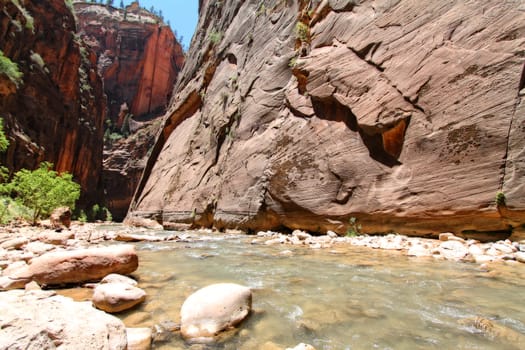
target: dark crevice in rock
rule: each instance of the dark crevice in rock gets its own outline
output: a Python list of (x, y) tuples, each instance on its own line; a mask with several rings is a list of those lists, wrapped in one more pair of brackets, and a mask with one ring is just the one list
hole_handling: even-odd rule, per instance
[(393, 167), (401, 164), (397, 158), (401, 154), (405, 133), (409, 123), (409, 118), (402, 118), (388, 125), (375, 126), (358, 124), (357, 118), (349, 108), (332, 97), (326, 98), (312, 98), (312, 105), (317, 116), (321, 119), (338, 122), (343, 122), (351, 131), (358, 132), (364, 144), (367, 148), (371, 158), (389, 167)]
[(384, 71), (384, 68), (376, 64), (369, 59), (366, 59), (367, 56), (371, 58), (383, 42), (372, 42), (370, 43), (360, 50), (353, 50), (361, 59), (365, 60), (369, 64), (376, 66), (380, 71)]
[(232, 117), (231, 115), (229, 119), (225, 125), (221, 126), (217, 134), (215, 153), (215, 155), (212, 163), (207, 167), (199, 181), (196, 187), (199, 187), (204, 179), (211, 169), (217, 165), (218, 163), (221, 151), (227, 136), (229, 136), (231, 132), (231, 129), (236, 120), (235, 116), (237, 115), (237, 110)]
[(525, 62), (523, 65), (523, 70), (522, 68), (521, 75), (520, 84), (518, 88), (518, 94), (524, 87), (525, 89)]
[(398, 90), (398, 91), (403, 97), (405, 101), (411, 104), (414, 108), (418, 110), (424, 114), (425, 114), (425, 110), (419, 105), (417, 103), (417, 99), (413, 101), (408, 97), (402, 94), (401, 91)]
[(367, 54), (371, 51), (372, 53), (375, 52), (380, 45), (382, 43), (372, 43), (361, 50), (357, 50), (351, 47), (348, 47), (351, 51), (368, 64), (376, 69), (380, 72), (384, 72), (385, 68), (371, 60), (366, 58)]
[(230, 64), (237, 65), (237, 59), (235, 55), (231, 53), (228, 53), (226, 56), (227, 59)]
[(502, 165), (502, 172), (499, 189), (502, 191), (505, 182), (507, 166), (511, 140), (511, 133), (513, 129), (514, 120), (519, 106), (522, 102), (522, 99), (520, 95), (520, 91), (525, 87), (525, 63), (522, 72), (522, 73), (515, 104), (514, 103), (513, 111), (509, 125), (506, 139), (507, 141), (503, 164)]

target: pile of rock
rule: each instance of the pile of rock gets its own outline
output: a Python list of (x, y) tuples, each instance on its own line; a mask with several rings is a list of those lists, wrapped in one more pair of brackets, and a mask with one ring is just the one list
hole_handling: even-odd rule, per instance
[[(189, 239), (189, 235), (158, 236), (147, 232), (136, 233), (138, 230), (100, 231), (89, 225), (74, 227), (75, 232), (63, 227), (58, 231), (49, 229), (17, 228), (12, 232), (0, 234), (0, 292), (0, 327), (0, 348), (21, 348), (34, 347), (49, 348), (61, 346), (72, 348), (130, 349), (137, 350), (149, 349), (153, 340), (158, 338), (151, 328), (126, 328), (120, 319), (108, 314), (121, 312), (135, 307), (146, 299), (146, 292), (139, 288), (135, 280), (126, 276), (138, 268), (138, 257), (133, 245), (114, 243), (108, 246), (98, 246), (103, 241), (147, 241), (152, 242)], [(170, 327), (169, 333), (180, 330), (183, 338), (190, 342), (212, 342), (220, 339), (225, 331), (232, 330), (248, 316), (251, 310), (252, 293), (248, 287), (227, 283), (210, 285), (195, 292), (182, 305), (180, 326)], [(93, 288), (91, 302), (77, 302), (50, 291), (42, 291), (41, 286), (51, 287), (72, 284), (82, 285)], [(76, 314), (72, 323), (70, 315)]]
[(415, 237), (410, 237), (403, 235), (391, 234), (380, 236), (359, 235), (354, 237), (340, 237), (332, 231), (326, 235), (314, 236), (304, 231), (294, 230), (292, 236), (270, 231), (258, 233), (252, 244), (261, 244), (272, 245), (281, 244), (305, 246), (314, 249), (328, 248), (345, 244), (376, 249), (400, 251), (409, 256), (418, 257), (431, 257), (439, 259), (481, 263), (494, 262), (520, 262), (525, 263), (525, 242), (512, 242), (508, 240), (484, 243), (471, 239), (467, 240), (450, 233), (443, 233), (439, 235), (439, 240)]

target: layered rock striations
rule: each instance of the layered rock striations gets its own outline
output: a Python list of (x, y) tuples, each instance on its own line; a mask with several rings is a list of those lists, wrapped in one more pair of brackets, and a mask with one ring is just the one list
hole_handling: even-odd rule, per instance
[(4, 120), (6, 133), (10, 141), (10, 147), (2, 157), (10, 170), (14, 171), (24, 168), (34, 169), (42, 160), (54, 162), (56, 170), (71, 172), (81, 185), (84, 202), (95, 202), (99, 195), (102, 166), (102, 142), (106, 105), (101, 80), (96, 71), (96, 57), (76, 34), (76, 25), (71, 6), (62, 0), (25, 1), (1, 0), (0, 5), (0, 49), (18, 68), (23, 75), (17, 85), (4, 74), (0, 74), (0, 115)]
[[(519, 1), (487, 1), (483, 2), (429, 1), (418, 2), (406, 0), (240, 1), (201, 1), (199, 25), (157, 143), (153, 149), (127, 218), (152, 217), (167, 226), (174, 223), (259, 230), (282, 228), (345, 233), (353, 216), (363, 232), (393, 231), (421, 235), (450, 231), (464, 235), (485, 231), (485, 238), (507, 236), (525, 222), (525, 190), (522, 178), (525, 170), (523, 102), (525, 48), (525, 6)], [(505, 200), (496, 206), (495, 196), (502, 191)]]
[(157, 120), (149, 121), (163, 115), (170, 99), (177, 76), (184, 62), (184, 53), (173, 32), (159, 17), (143, 9), (135, 2), (123, 9), (95, 3), (79, 2), (74, 4), (79, 24), (80, 35), (97, 54), (98, 67), (104, 81), (104, 90), (108, 97), (109, 117), (109, 127), (111, 131), (126, 130), (131, 136), (106, 145), (104, 153), (104, 174), (103, 179), (106, 203), (113, 215), (114, 219), (121, 220), (125, 216), (142, 172), (149, 151), (153, 145), (159, 124)]
[(104, 80), (105, 91), (108, 96), (111, 120), (120, 128), (124, 120), (118, 118), (122, 104), (127, 104), (131, 114), (137, 118), (163, 113), (170, 99), (175, 81), (184, 61), (184, 54), (181, 46), (177, 41), (170, 27), (162, 23), (161, 19), (149, 12), (140, 8), (136, 2), (124, 9), (120, 9), (100, 4), (78, 2), (74, 4), (79, 24), (80, 34), (92, 49), (97, 53), (99, 70)]

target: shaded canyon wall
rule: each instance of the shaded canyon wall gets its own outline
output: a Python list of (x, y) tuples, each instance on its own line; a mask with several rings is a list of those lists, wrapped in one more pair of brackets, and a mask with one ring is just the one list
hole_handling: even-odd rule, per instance
[[(364, 232), (397, 232), (424, 236), (446, 231), (486, 238), (506, 236), (520, 229), (525, 221), (524, 145), (525, 139), (525, 111), (520, 90), (524, 88), (525, 8), (521, 1), (414, 1), (408, 0), (230, 1), (200, 1), (200, 19), (182, 75), (127, 218), (153, 218), (168, 227), (178, 223), (221, 228), (233, 227), (251, 230), (298, 228), (318, 232), (333, 230), (344, 235), (351, 217), (356, 217)], [(505, 194), (505, 204), (497, 207), (494, 200), (498, 191)]]
[(0, 5), (0, 48), (6, 57), (17, 64), (23, 74), (22, 81), (17, 87), (6, 75), (0, 74), (0, 117), (4, 118), (4, 129), (10, 142), (9, 150), (1, 156), (11, 172), (24, 168), (33, 169), (42, 161), (49, 161), (55, 164), (55, 170), (71, 172), (82, 187), (81, 201), (85, 204), (97, 202), (101, 196), (102, 148), (103, 126), (106, 110), (106, 103), (101, 80), (97, 73), (96, 57), (76, 34), (76, 23), (70, 7), (62, 0), (22, 1), (1, 0)]

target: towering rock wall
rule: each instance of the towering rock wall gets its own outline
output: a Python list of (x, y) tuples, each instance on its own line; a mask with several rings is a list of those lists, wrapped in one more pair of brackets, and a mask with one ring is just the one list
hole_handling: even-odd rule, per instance
[(120, 128), (123, 120), (118, 118), (122, 104), (126, 103), (129, 107), (130, 112), (137, 118), (154, 115), (163, 114), (170, 99), (177, 76), (184, 62), (184, 54), (171, 29), (162, 23), (160, 18), (143, 9), (139, 8), (137, 2), (125, 9), (119, 9), (109, 6), (90, 3), (74, 3), (76, 14), (79, 21), (80, 34), (97, 54), (99, 71), (103, 77), (105, 91), (108, 96), (110, 115), (111, 119)]
[[(121, 220), (125, 216), (144, 167), (146, 157), (154, 142), (159, 123), (153, 119), (163, 114), (171, 97), (176, 78), (184, 62), (184, 53), (169, 26), (165, 25), (159, 17), (139, 7), (137, 1), (123, 10), (100, 4), (80, 2), (74, 4), (79, 24), (79, 31), (81, 36), (97, 54), (99, 70), (103, 76), (105, 93), (108, 97), (110, 128), (116, 132), (126, 128), (130, 130), (130, 136), (106, 145), (104, 152), (104, 160), (103, 185), (105, 193), (105, 202), (116, 220)], [(129, 120), (129, 114), (134, 118)]]
[(76, 27), (71, 5), (63, 0), (20, 1), (0, 0), (0, 48), (6, 57), (17, 64), (23, 75), (22, 82), (17, 86), (6, 75), (0, 74), (0, 117), (4, 118), (6, 134), (10, 140), (10, 147), (2, 159), (12, 172), (22, 168), (35, 168), (43, 160), (54, 162), (57, 171), (70, 171), (82, 186), (83, 202), (92, 203), (98, 201), (102, 166), (102, 138), (106, 107), (102, 84), (96, 70), (96, 57), (82, 42), (76, 34)]
[[(300, 228), (315, 231), (334, 230), (343, 234), (353, 216), (366, 232), (394, 231), (422, 235), (446, 231), (459, 233), (490, 232), (485, 238), (505, 236), (525, 223), (524, 150), (525, 134), (523, 101), (525, 48), (525, 6), (520, 0), (488, 1), (335, 0), (311, 1), (293, 0), (219, 1), (200, 1), (200, 22), (164, 125), (145, 170), (128, 218), (151, 217), (168, 226), (174, 223), (250, 229)], [(495, 206), (496, 193), (504, 192), (505, 204)]]

